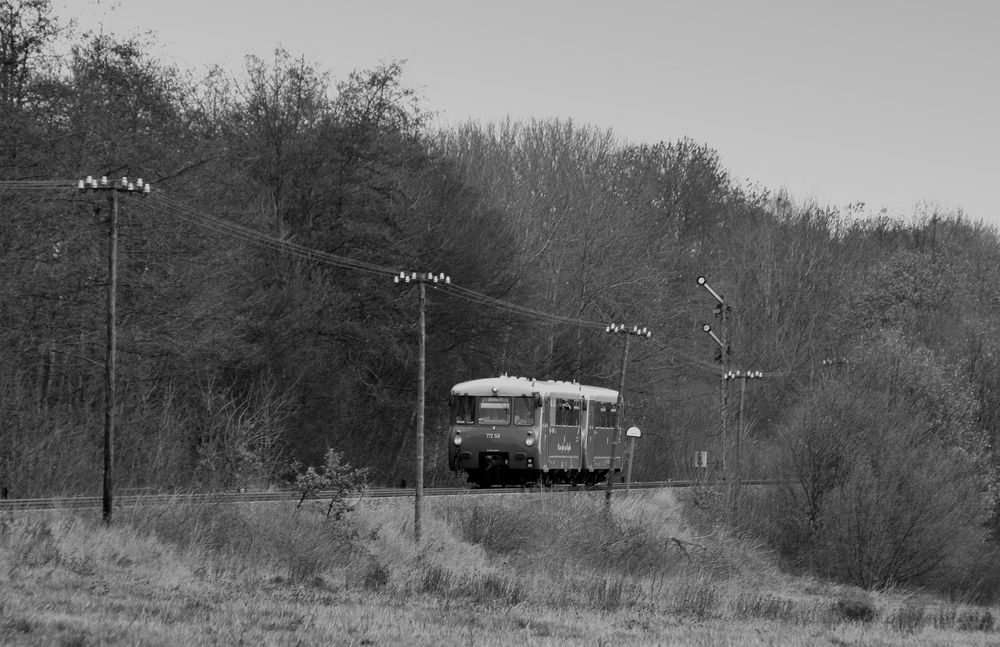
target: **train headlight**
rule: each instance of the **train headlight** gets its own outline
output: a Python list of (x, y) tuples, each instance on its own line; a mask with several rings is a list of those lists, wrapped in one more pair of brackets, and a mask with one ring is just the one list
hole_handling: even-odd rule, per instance
[(453, 442), (455, 446), (460, 446), (462, 443), (462, 438), (457, 431), (456, 434), (454, 438), (453, 437)]
[(527, 447), (532, 447), (534, 444), (535, 440), (531, 432), (528, 432), (528, 436), (526, 437), (524, 442)]

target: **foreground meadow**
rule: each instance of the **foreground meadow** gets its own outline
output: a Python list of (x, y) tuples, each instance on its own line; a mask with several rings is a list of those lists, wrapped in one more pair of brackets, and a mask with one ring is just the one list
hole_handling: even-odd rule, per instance
[(599, 495), (554, 493), (427, 500), (420, 547), (412, 542), (412, 500), (363, 500), (340, 521), (325, 516), (325, 503), (296, 509), (294, 502), (238, 507), (188, 503), (180, 497), (170, 506), (118, 510), (114, 527), (102, 527), (95, 512), (59, 512), (13, 516), (0, 520), (0, 644), (9, 645), (610, 645), (996, 645), (1000, 638), (993, 619), (997, 611), (899, 591), (870, 593), (779, 573), (767, 552), (717, 532), (700, 531), (685, 521), (684, 507), (672, 491), (638, 492), (616, 500), (609, 516)]

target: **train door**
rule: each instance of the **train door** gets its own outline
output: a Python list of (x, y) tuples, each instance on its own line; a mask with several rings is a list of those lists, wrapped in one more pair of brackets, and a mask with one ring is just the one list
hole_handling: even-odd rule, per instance
[(553, 424), (546, 440), (545, 455), (545, 461), (550, 469), (557, 470), (580, 470), (580, 432), (582, 413), (582, 400), (567, 398), (556, 398), (552, 401), (553, 407)]
[[(591, 420), (593, 427), (590, 434), (591, 448), (591, 462), (590, 469), (608, 470), (610, 465), (612, 446), (616, 429), (617, 404), (612, 402), (593, 402), (590, 408)], [(616, 465), (620, 464), (620, 457), (616, 457)]]

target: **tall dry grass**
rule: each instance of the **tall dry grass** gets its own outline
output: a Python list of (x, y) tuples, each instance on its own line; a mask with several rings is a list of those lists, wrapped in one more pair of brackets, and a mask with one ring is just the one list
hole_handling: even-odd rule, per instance
[[(165, 645), (214, 625), (225, 627), (226, 637), (213, 632), (211, 639), (185, 638), (185, 642), (278, 642), (274, 636), (320, 644), (326, 632), (377, 623), (383, 645), (407, 638), (392, 622), (417, 623), (414, 644), (430, 644), (446, 630), (452, 644), (506, 644), (494, 632), (522, 635), (546, 644), (577, 644), (585, 637), (637, 645), (670, 639), (677, 626), (712, 627), (701, 644), (718, 644), (720, 630), (730, 644), (744, 644), (740, 627), (756, 626), (764, 637), (823, 635), (860, 644), (900, 644), (930, 635), (952, 643), (985, 644), (997, 637), (993, 610), (894, 592), (866, 592), (780, 573), (768, 553), (718, 531), (705, 533), (687, 521), (686, 511), (671, 492), (635, 492), (606, 509), (602, 495), (549, 493), (431, 499), (426, 502), (420, 545), (414, 544), (412, 499), (362, 501), (340, 522), (327, 517), (325, 501), (296, 510), (293, 503), (229, 506), (178, 499), (168, 505), (118, 510), (114, 528), (71, 512), (0, 520), (0, 580), (50, 591), (56, 585), (66, 599), (39, 607), (36, 597), (0, 593), (0, 610), (17, 610), (10, 620), (0, 619), (0, 638), (41, 635), (53, 638), (39, 627), (76, 627), (63, 616), (53, 622), (50, 607), (101, 608), (99, 618), (123, 618), (115, 635), (91, 623), (78, 630), (85, 643), (126, 641)], [(138, 608), (150, 624), (144, 628), (123, 619)], [(397, 611), (373, 617), (372, 607)], [(454, 627), (458, 617), (472, 624)]]

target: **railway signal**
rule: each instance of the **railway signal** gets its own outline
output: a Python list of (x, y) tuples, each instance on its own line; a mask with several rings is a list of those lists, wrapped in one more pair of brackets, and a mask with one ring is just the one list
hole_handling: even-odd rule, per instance
[[(614, 462), (620, 437), (621, 437), (624, 420), (624, 397), (625, 373), (628, 355), (630, 338), (634, 336), (647, 339), (651, 337), (651, 332), (645, 327), (632, 326), (631, 328), (623, 324), (611, 323), (606, 328), (606, 333), (623, 335), (624, 339), (622, 362), (620, 372), (618, 395), (618, 417), (610, 455), (607, 480), (606, 501), (606, 506), (610, 507), (613, 492), (614, 472)], [(630, 473), (630, 466), (626, 473)]]
[(402, 271), (394, 277), (394, 282), (398, 284), (405, 284), (416, 283), (419, 287), (419, 354), (417, 420), (415, 437), (416, 441), (415, 490), (414, 525), (414, 540), (419, 543), (421, 536), (421, 514), (423, 493), (424, 453), (425, 366), (426, 360), (426, 328), (425, 324), (426, 284), (451, 284), (451, 278), (443, 273), (438, 274), (428, 273), (406, 272)]
[(150, 194), (151, 186), (140, 178), (133, 183), (128, 181), (127, 177), (122, 177), (119, 182), (109, 182), (107, 176), (102, 176), (99, 181), (89, 175), (85, 180), (79, 180), (77, 187), (80, 192), (107, 192), (110, 209), (108, 239), (107, 333), (105, 373), (105, 416), (103, 440), (102, 517), (105, 524), (111, 524), (113, 511), (114, 468), (114, 412), (116, 405), (115, 379), (116, 373), (116, 303), (117, 281), (117, 229), (119, 202), (119, 193), (131, 193), (143, 196)]
[[(720, 320), (722, 338), (719, 337), (708, 323), (703, 324), (702, 329), (705, 333), (709, 334), (719, 347), (715, 357), (724, 367), (727, 372), (730, 368), (731, 346), (729, 338), (729, 317), (731, 309), (722, 296), (708, 284), (706, 277), (698, 276), (696, 282), (708, 292), (717, 303), (714, 309), (715, 317)], [(727, 384), (724, 379), (721, 386), (720, 403), (721, 433), (720, 442), (721, 447), (720, 456), (720, 465), (722, 474), (727, 476), (727, 454), (726, 450), (728, 406), (728, 391)]]

